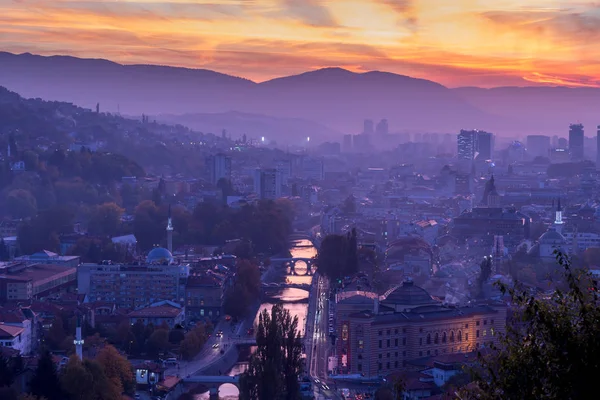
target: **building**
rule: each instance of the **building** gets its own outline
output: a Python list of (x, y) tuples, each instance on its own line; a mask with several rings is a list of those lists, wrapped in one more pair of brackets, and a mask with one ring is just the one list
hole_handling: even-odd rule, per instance
[(31, 255), (20, 256), (15, 258), (15, 261), (23, 262), (29, 265), (36, 264), (55, 265), (59, 265), (67, 267), (77, 267), (80, 262), (80, 256), (63, 256), (53, 252), (46, 250), (42, 251), (38, 252)]
[(493, 158), (494, 146), (494, 136), (492, 133), (481, 131), (476, 131), (476, 151), (481, 159), (485, 160), (489, 160)]
[(458, 160), (472, 160), (476, 157), (487, 160), (492, 158), (494, 149), (494, 135), (485, 131), (475, 130), (461, 130), (457, 137), (458, 153)]
[(374, 130), (374, 124), (373, 120), (369, 119), (365, 119), (364, 121), (363, 134), (368, 135), (373, 134)]
[(281, 197), (282, 184), (281, 183), (281, 177), (276, 169), (258, 169), (255, 171), (254, 182), (254, 192), (258, 195), (260, 199), (276, 199)]
[(352, 135), (350, 134), (345, 134), (344, 136), (343, 134), (342, 149), (344, 152), (348, 152), (352, 151)]
[(229, 180), (231, 179), (231, 158), (224, 154), (220, 153), (215, 155), (209, 155), (205, 160), (205, 164), (208, 178), (211, 183), (216, 184), (223, 178)]
[(171, 253), (166, 248), (156, 248), (149, 252), (145, 263), (133, 264), (114, 264), (107, 262), (100, 264), (81, 264), (77, 271), (77, 284), (79, 293), (87, 295), (88, 301), (92, 302), (99, 301), (115, 303), (119, 308), (129, 308), (133, 309), (164, 300), (169, 300), (184, 305), (184, 293), (185, 281), (189, 273), (189, 266), (185, 264), (175, 264)]
[(452, 306), (445, 306), (439, 301), (434, 299), (423, 289), (415, 285), (410, 281), (405, 281), (402, 285), (381, 297), (362, 295), (354, 295), (337, 302), (336, 341), (339, 374), (360, 374), (367, 378), (375, 378), (406, 370), (409, 361), (424, 357), (460, 353), (467, 353), (488, 346), (498, 340), (498, 333), (504, 332), (506, 321), (506, 307), (502, 304), (476, 304), (468, 307)]
[(471, 131), (461, 130), (457, 137), (457, 154), (459, 160), (472, 160), (475, 156), (475, 149), (476, 144), (475, 142), (476, 138), (475, 131)]
[(143, 325), (153, 324), (153, 326), (158, 327), (165, 324), (170, 328), (174, 328), (177, 324), (182, 325), (185, 320), (185, 308), (179, 304), (169, 301), (162, 301), (160, 302), (154, 303), (146, 307), (135, 310), (129, 313), (128, 317), (131, 325), (135, 324), (138, 320), (145, 324)]
[(388, 122), (387, 119), (383, 119), (377, 124), (376, 129), (376, 134), (379, 135), (387, 135), (389, 132)]
[(21, 355), (29, 355), (37, 346), (37, 322), (36, 315), (28, 308), (18, 308), (8, 308), (0, 309), (0, 347), (10, 347), (20, 352)]
[(282, 185), (287, 185), (289, 180), (293, 176), (292, 161), (289, 159), (276, 160), (276, 169), (280, 176), (281, 181)]
[(0, 302), (15, 301), (25, 301), (33, 299), (41, 299), (51, 294), (66, 290), (70, 287), (74, 287), (76, 282), (77, 271), (75, 267), (67, 267), (60, 265), (55, 265), (37, 264), (31, 265), (21, 262), (13, 262), (0, 265)]
[(533, 157), (539, 157), (537, 156), (547, 157), (551, 146), (550, 136), (538, 135), (528, 135), (526, 139), (526, 144), (528, 153)]
[(463, 212), (460, 216), (453, 218), (452, 235), (462, 241), (472, 238), (483, 240), (487, 245), (492, 245), (494, 236), (498, 235), (502, 235), (506, 246), (513, 246), (517, 245), (528, 236), (531, 219), (522, 213), (512, 209), (506, 210), (502, 208), (488, 207), (475, 207), (471, 211)]
[(221, 276), (213, 273), (209, 272), (196, 275), (191, 275), (188, 279), (185, 288), (185, 302), (188, 319), (199, 320), (207, 318), (215, 320), (219, 318), (222, 314), (222, 307), (223, 303), (225, 286), (224, 281)]
[(580, 161), (584, 160), (584, 128), (582, 124), (571, 124), (569, 130), (569, 141), (568, 145), (571, 158), (574, 161)]

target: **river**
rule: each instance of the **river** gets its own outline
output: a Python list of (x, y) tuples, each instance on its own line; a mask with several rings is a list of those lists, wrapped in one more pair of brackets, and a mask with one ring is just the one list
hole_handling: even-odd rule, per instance
[[(300, 334), (304, 335), (305, 326), (308, 309), (308, 303), (299, 303), (297, 302), (308, 298), (309, 292), (306, 290), (294, 288), (283, 288), (273, 297), (284, 304), (284, 308), (288, 310), (294, 316), (298, 318), (300, 329)], [(292, 242), (289, 250), (292, 257), (305, 258), (311, 258), (315, 256), (317, 252), (316, 248), (312, 244), (310, 240), (298, 240)], [(219, 398), (225, 400), (239, 400), (239, 394), (238, 389), (233, 385), (227, 384), (220, 387)], [(312, 276), (306, 275), (283, 275), (279, 278), (279, 282), (287, 281), (293, 284), (311, 284), (312, 280)], [(240, 360), (227, 374), (233, 376), (244, 372), (247, 367), (247, 360)], [(257, 323), (259, 314), (265, 309), (269, 310), (273, 307), (273, 302), (268, 302), (262, 304), (255, 318), (255, 324)], [(295, 268), (298, 273), (303, 274), (306, 270), (306, 264), (302, 261), (297, 261)], [(209, 400), (209, 393), (207, 392), (195, 396), (195, 400)]]

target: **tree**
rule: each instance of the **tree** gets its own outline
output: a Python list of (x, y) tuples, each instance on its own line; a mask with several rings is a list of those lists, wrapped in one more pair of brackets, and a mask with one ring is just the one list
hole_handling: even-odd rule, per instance
[(478, 296), (483, 297), (483, 286), (491, 276), (492, 268), (492, 257), (485, 256), (480, 264), (480, 272), (477, 280)]
[(260, 295), (261, 287), (261, 277), (260, 270), (257, 265), (247, 260), (239, 260), (236, 265), (236, 273), (234, 285), (227, 290), (224, 302), (224, 311), (228, 314), (235, 318), (244, 317), (253, 303), (257, 301)]
[(185, 337), (185, 332), (181, 326), (177, 326), (169, 332), (169, 342), (172, 344), (177, 345), (181, 343), (181, 341), (183, 341)]
[(277, 400), (282, 399), (291, 400), (300, 398), (300, 389), (298, 378), (302, 371), (302, 344), (297, 327), (298, 319), (290, 315), (289, 311), (285, 310), (281, 304), (277, 304), (269, 311), (265, 310), (260, 314), (256, 337), (257, 349), (251, 358), (248, 369), (242, 376), (240, 380), (240, 399), (255, 400)]
[(21, 219), (32, 217), (37, 213), (37, 203), (35, 198), (28, 190), (20, 189), (10, 191), (7, 197), (7, 207), (9, 212), (14, 218)]
[(332, 280), (337, 280), (346, 276), (350, 276), (358, 271), (358, 255), (356, 230), (352, 228), (352, 231), (346, 235), (329, 235), (324, 238), (315, 260), (320, 272)]
[(14, 380), (14, 374), (10, 365), (9, 360), (0, 353), (0, 387), (7, 386), (11, 386)]
[(71, 400), (84, 400), (91, 397), (90, 389), (93, 385), (93, 378), (90, 372), (86, 370), (86, 369), (81, 361), (76, 355), (72, 355), (60, 374), (60, 384)]
[(152, 355), (156, 356), (160, 353), (166, 351), (169, 347), (169, 342), (168, 338), (169, 334), (167, 330), (163, 329), (156, 329), (149, 338), (147, 342), (147, 352)]
[(0, 261), (8, 261), (10, 257), (9, 249), (8, 248), (4, 240), (4, 238), (1, 238), (0, 241)]
[(38, 361), (37, 367), (30, 383), (31, 394), (42, 397), (44, 397), (49, 400), (63, 400), (62, 391), (59, 382), (56, 366), (49, 351), (44, 351)]
[(93, 211), (88, 223), (88, 232), (94, 235), (109, 236), (114, 236), (117, 234), (121, 221), (121, 217), (124, 211), (123, 209), (113, 202), (114, 203), (107, 203), (94, 207)]
[(102, 366), (107, 377), (118, 389), (119, 393), (124, 392), (132, 393), (135, 386), (133, 373), (131, 365), (128, 360), (121, 355), (114, 347), (109, 345), (104, 347), (98, 354), (95, 360)]
[(510, 296), (514, 315), (507, 325), (505, 334), (500, 337), (500, 344), (491, 348), (490, 354), (479, 356), (480, 367), (472, 370), (475, 387), (465, 391), (465, 398), (491, 399), (495, 400), (506, 399), (569, 399), (588, 398), (590, 393), (594, 393), (597, 387), (595, 380), (600, 372), (600, 343), (597, 339), (597, 333), (600, 329), (600, 303), (596, 284), (590, 275), (581, 270), (573, 269), (570, 258), (557, 251), (557, 261), (562, 267), (566, 289), (558, 289), (549, 297), (537, 297), (519, 285), (511, 288), (498, 282), (499, 289)]
[(46, 337), (49, 345), (52, 349), (59, 349), (66, 336), (64, 328), (64, 324), (62, 319), (60, 316), (56, 315), (54, 319)]
[(166, 216), (161, 215), (160, 210), (154, 202), (149, 200), (145, 200), (138, 205), (135, 209), (134, 216), (134, 233), (141, 249), (146, 251), (152, 248), (153, 246), (162, 242), (165, 236)]

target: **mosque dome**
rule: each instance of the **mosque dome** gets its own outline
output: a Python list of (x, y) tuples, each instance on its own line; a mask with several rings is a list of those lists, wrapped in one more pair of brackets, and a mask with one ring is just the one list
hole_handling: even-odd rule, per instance
[(542, 235), (539, 239), (539, 242), (543, 244), (563, 244), (566, 242), (564, 236), (554, 229), (550, 229)]
[(161, 247), (156, 247), (149, 252), (146, 261), (149, 264), (170, 264), (174, 261), (173, 256), (170, 251), (165, 248)]

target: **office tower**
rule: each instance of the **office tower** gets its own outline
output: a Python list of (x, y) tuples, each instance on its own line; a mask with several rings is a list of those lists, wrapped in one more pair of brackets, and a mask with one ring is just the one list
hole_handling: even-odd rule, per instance
[(483, 160), (488, 160), (492, 159), (494, 147), (494, 134), (482, 131), (476, 131), (475, 142), (475, 150)]
[(230, 180), (231, 178), (231, 158), (224, 154), (220, 153), (219, 154), (207, 156), (205, 160), (205, 164), (207, 172), (207, 177), (212, 184), (216, 184), (220, 179), (224, 178)]
[(276, 199), (281, 197), (281, 179), (279, 174), (276, 169), (258, 169), (255, 171), (254, 182), (254, 190), (260, 199)]
[(551, 141), (550, 137), (542, 135), (527, 135), (526, 142), (527, 150), (530, 155), (534, 157), (540, 156), (547, 157), (551, 146)]
[(457, 137), (457, 152), (459, 160), (472, 160), (475, 156), (476, 142), (476, 131), (471, 131), (461, 130)]
[(569, 131), (569, 150), (572, 160), (577, 161), (582, 161), (584, 158), (584, 128), (582, 124), (571, 124)]
[(377, 124), (376, 129), (376, 134), (379, 135), (387, 135), (389, 131), (387, 119), (383, 119)]
[(374, 128), (374, 123), (373, 121), (369, 119), (365, 119), (364, 122), (363, 134), (373, 134)]
[(596, 165), (596, 169), (599, 170), (600, 170), (600, 125), (598, 125), (597, 128), (597, 148)]

